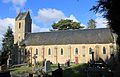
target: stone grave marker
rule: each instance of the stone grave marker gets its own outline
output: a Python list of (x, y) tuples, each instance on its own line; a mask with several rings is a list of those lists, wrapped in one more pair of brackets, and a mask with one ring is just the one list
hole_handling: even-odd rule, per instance
[(2, 71), (2, 66), (0, 64), (0, 71)]
[(43, 71), (47, 73), (47, 72), (51, 71), (50, 61), (45, 61), (45, 65)]

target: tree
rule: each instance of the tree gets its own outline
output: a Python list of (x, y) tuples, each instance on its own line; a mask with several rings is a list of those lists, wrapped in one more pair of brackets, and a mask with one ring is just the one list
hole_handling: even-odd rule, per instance
[(90, 29), (95, 29), (96, 28), (96, 24), (95, 20), (91, 19), (90, 19), (88, 23), (88, 24), (87, 28)]
[(61, 20), (57, 23), (53, 23), (52, 26), (53, 29), (62, 30), (75, 29), (85, 28), (82, 26), (81, 27), (79, 22), (73, 22), (73, 20), (65, 19), (67, 20)]
[[(99, 0), (97, 5), (92, 7), (93, 8), (89, 10), (92, 10), (96, 13), (103, 13), (103, 17), (104, 17), (109, 20), (108, 21), (109, 26), (113, 31), (114, 32), (118, 35), (117, 42), (117, 43), (119, 47), (119, 53), (120, 51), (120, 8), (119, 10), (120, 5), (120, 1), (118, 0)], [(118, 54), (119, 56), (120, 56), (120, 54)], [(120, 59), (120, 57), (118, 58)]]
[(2, 56), (4, 59), (8, 59), (9, 55), (11, 56), (12, 52), (13, 52), (14, 40), (13, 32), (11, 28), (9, 27), (8, 26), (7, 32), (5, 34), (3, 39), (2, 40), (2, 49), (3, 53)]

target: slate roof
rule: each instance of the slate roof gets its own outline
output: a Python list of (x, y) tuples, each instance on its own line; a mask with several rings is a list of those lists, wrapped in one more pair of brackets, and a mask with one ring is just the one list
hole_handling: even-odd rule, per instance
[(29, 12), (20, 12), (16, 18), (14, 19), (17, 20), (24, 20), (26, 17), (28, 13)]
[(102, 44), (113, 43), (114, 40), (113, 37), (111, 30), (107, 28), (101, 28), (97, 29), (90, 29), (74, 30), (67, 30), (61, 31), (49, 32), (45, 32), (33, 33), (27, 34), (26, 38), (21, 43), (21, 45), (25, 44), (26, 45), (56, 45), (71, 44)]

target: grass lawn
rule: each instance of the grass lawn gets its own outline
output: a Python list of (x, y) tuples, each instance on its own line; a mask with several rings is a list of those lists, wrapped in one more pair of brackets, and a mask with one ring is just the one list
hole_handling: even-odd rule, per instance
[(17, 67), (9, 69), (12, 73), (17, 74), (28, 73), (32, 71), (32, 67), (22, 66), (21, 67)]
[[(70, 68), (65, 68), (63, 71), (63, 77), (85, 77), (86, 75), (87, 74), (83, 71), (81, 70), (85, 68), (86, 68), (86, 64), (81, 64), (83, 65), (77, 64), (79, 65), (74, 64), (69, 67)], [(24, 66), (20, 66), (22, 67), (16, 67), (9, 69), (12, 73), (17, 74), (29, 73), (32, 72), (32, 67)], [(57, 64), (53, 64), (52, 66), (51, 64), (51, 68), (57, 68)]]
[(63, 72), (63, 77), (86, 77), (86, 73), (82, 70), (88, 66), (85, 64), (81, 64), (83, 65), (72, 65), (71, 68), (65, 69)]

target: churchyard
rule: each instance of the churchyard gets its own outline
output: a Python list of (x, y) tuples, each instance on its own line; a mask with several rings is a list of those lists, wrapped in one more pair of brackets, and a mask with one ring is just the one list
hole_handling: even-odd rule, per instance
[[(109, 77), (113, 77), (111, 70), (112, 72), (112, 70), (107, 67), (109, 67), (112, 65), (107, 66), (109, 65), (106, 66), (105, 62), (104, 61), (99, 59), (101, 61), (96, 62), (95, 60), (94, 62), (94, 56), (92, 56), (92, 60), (90, 62), (83, 64), (70, 63), (70, 61), (65, 62), (67, 63), (61, 64), (53, 64), (49, 61), (46, 61), (46, 58), (45, 60), (41, 62), (36, 62), (36, 60), (34, 64), (25, 63), (27, 64), (19, 64), (11, 66), (8, 66), (8, 64), (5, 66), (1, 66), (1, 70), (4, 71), (4, 69), (6, 69), (5, 71), (8, 70), (6, 71), (10, 71), (10, 73), (11, 77), (90, 77), (88, 76), (97, 77), (103, 77), (101, 76)], [(114, 63), (113, 61), (112, 63), (108, 63), (110, 64)]]
[[(29, 76), (30, 73), (34, 74), (34, 77), (38, 77), (39, 74), (40, 76), (40, 69), (42, 69), (43, 68), (44, 71), (48, 73), (49, 76), (52, 76), (52, 71), (56, 71), (54, 70), (58, 69), (58, 65), (56, 64), (51, 64), (49, 68), (49, 64), (48, 66), (45, 66), (48, 68), (44, 68), (42, 67), (38, 65), (36, 67), (32, 66), (33, 67), (26, 65), (18, 67), (13, 67), (9, 69), (11, 73), (11, 76), (14, 77), (19, 77), (24, 76), (25, 77)], [(78, 65), (74, 64), (70, 64), (72, 65), (69, 67), (62, 65), (61, 66), (62, 70), (63, 68), (63, 77), (68, 77), (69, 74), (69, 77), (80, 77), (78, 76), (84, 77), (85, 75), (85, 73), (81, 71), (85, 68), (86, 68), (86, 64), (81, 64), (83, 65), (77, 64)], [(51, 71), (50, 69), (51, 67)]]
[[(104, 73), (105, 74), (107, 75), (104, 77), (112, 77), (112, 75), (110, 74), (108, 74), (107, 70), (101, 70), (96, 68), (92, 68), (90, 67), (89, 69), (88, 64), (71, 64), (70, 67), (64, 66), (66, 65), (61, 65), (61, 67), (63, 70), (63, 77), (90, 77), (88, 76), (97, 77), (103, 77), (100, 75)], [(46, 73), (48, 74), (44, 77), (52, 77), (53, 70), (54, 72), (57, 68), (58, 70), (58, 65), (56, 64), (52, 64), (49, 66), (50, 65), (45, 65), (45, 67), (38, 66), (34, 67), (35, 66), (31, 67), (30, 65), (30, 67), (27, 65), (18, 67), (14, 67), (10, 69), (9, 69), (11, 73), (11, 77), (24, 77), (22, 76), (27, 77), (31, 74), (33, 74), (33, 77), (42, 77), (41, 73), (42, 74)], [(44, 73), (41, 72), (41, 69), (43, 69)]]

